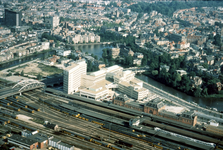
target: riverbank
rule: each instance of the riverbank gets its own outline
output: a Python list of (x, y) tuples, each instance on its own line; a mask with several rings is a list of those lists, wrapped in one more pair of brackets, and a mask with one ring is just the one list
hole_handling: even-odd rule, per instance
[[(191, 92), (186, 93), (180, 89), (179, 88), (175, 88), (175, 87), (169, 85), (162, 82), (157, 78), (153, 76), (153, 75), (148, 72), (145, 72), (142, 74), (150, 78), (151, 78), (156, 81), (167, 86), (176, 90), (180, 92), (182, 92), (190, 96), (195, 97), (193, 93)], [(205, 95), (207, 96), (201, 95), (198, 97), (202, 98), (221, 98), (223, 101), (223, 92), (218, 94)]]

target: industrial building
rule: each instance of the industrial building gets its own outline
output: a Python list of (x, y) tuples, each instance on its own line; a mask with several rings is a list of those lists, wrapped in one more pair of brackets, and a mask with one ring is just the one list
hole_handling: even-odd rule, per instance
[(22, 15), (20, 11), (14, 11), (9, 9), (5, 9), (5, 24), (8, 26), (21, 26), (21, 19)]

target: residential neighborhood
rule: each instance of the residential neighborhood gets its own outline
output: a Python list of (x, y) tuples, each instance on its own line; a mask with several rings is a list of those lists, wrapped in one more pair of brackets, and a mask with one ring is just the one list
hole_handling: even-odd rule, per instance
[[(195, 1), (129, 0), (4, 0), (0, 0), (0, 130), (0, 134), (3, 138), (0, 142), (0, 150), (2, 145), (6, 149), (53, 149), (67, 149), (71, 150), (78, 149), (113, 149), (117, 150), (132, 149), (195, 149), (212, 149), (221, 150), (223, 146), (222, 140), (223, 122), (222, 118), (223, 78), (223, 1)], [(5, 127), (9, 131), (4, 135), (2, 134)]]

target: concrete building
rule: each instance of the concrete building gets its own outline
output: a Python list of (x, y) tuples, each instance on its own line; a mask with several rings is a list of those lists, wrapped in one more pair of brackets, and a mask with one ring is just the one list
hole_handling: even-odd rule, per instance
[(149, 91), (147, 89), (143, 88), (143, 82), (135, 78), (135, 73), (131, 71), (124, 71), (120, 74), (116, 74), (114, 77), (114, 83), (117, 84), (118, 84), (118, 90), (123, 93), (124, 93), (132, 98), (137, 99), (135, 100), (140, 100), (148, 96)]
[(57, 28), (55, 27), (59, 26), (59, 22), (60, 22), (59, 16), (52, 16), (50, 20), (50, 23), (52, 28)]
[(112, 48), (110, 49), (110, 53), (112, 57), (113, 59), (114, 57), (114, 59), (118, 57), (120, 53), (120, 48), (118, 46), (118, 44), (116, 48)]
[(117, 85), (112, 82), (111, 80), (115, 74), (122, 71), (123, 69), (123, 68), (116, 65), (106, 68), (102, 68), (101, 70), (91, 73), (88, 75), (82, 75), (82, 89), (80, 89), (80, 96), (82, 96), (96, 100), (98, 100), (102, 99), (107, 96), (112, 89), (113, 88), (117, 88)]
[(5, 9), (5, 24), (8, 26), (21, 26), (21, 19), (22, 15), (21, 12), (17, 11), (9, 10), (10, 9)]
[(87, 65), (85, 61), (85, 60), (81, 59), (83, 60), (79, 60), (74, 62), (69, 63), (67, 67), (65, 68), (63, 74), (64, 72), (64, 81), (63, 86), (64, 92), (69, 93), (67, 94), (71, 94), (77, 91), (78, 91), (78, 90), (81, 85), (81, 81), (82, 75), (86, 75), (87, 69)]

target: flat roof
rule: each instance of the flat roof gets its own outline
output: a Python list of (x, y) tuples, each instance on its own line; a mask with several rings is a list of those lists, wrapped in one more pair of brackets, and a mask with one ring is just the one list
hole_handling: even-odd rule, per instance
[(87, 92), (88, 93), (97, 94), (105, 90), (107, 90), (107, 88), (105, 87), (108, 83), (109, 84), (113, 83), (105, 79), (104, 79), (100, 81), (95, 83), (95, 84), (87, 88), (97, 89), (101, 87), (103, 87), (101, 89), (97, 91), (93, 91), (88, 89), (82, 89), (79, 91)]
[(39, 133), (37, 133), (31, 136), (29, 136), (29, 138), (40, 143), (44, 142), (44, 141), (48, 140), (48, 137), (46, 135)]
[(56, 143), (62, 141), (60, 139), (54, 138), (49, 140), (53, 141), (56, 142)]
[(7, 139), (10, 141), (15, 141), (21, 143), (19, 144), (30, 145), (34, 145), (32, 144), (37, 143), (37, 141), (35, 141), (32, 139), (23, 137), (19, 135), (15, 134)]
[(74, 146), (63, 142), (61, 142), (58, 144), (69, 148), (73, 147)]

